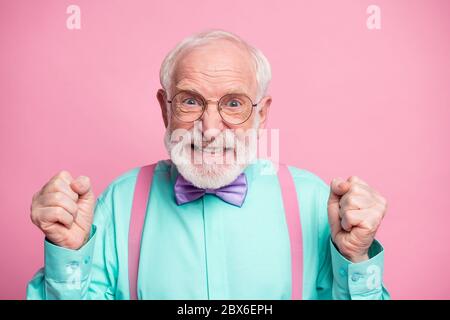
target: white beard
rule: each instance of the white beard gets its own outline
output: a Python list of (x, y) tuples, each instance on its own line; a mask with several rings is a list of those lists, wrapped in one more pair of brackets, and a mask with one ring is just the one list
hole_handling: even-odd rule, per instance
[[(173, 163), (175, 164), (180, 174), (198, 188), (209, 189), (216, 189), (229, 184), (235, 180), (244, 170), (249, 164), (255, 161), (257, 152), (256, 148), (257, 142), (255, 129), (250, 133), (250, 137), (242, 141), (230, 130), (223, 131), (215, 135), (215, 139), (202, 149), (202, 134), (198, 126), (194, 126), (191, 130), (187, 131), (179, 132), (173, 135), (171, 131), (167, 128), (164, 139), (165, 145)], [(179, 141), (175, 138), (181, 135), (184, 137)], [(254, 123), (257, 124), (258, 118)]]

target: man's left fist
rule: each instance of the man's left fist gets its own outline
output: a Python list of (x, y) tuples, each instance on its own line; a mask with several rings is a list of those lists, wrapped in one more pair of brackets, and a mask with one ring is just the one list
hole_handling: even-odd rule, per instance
[(368, 260), (368, 250), (374, 239), (377, 230), (387, 210), (387, 203), (386, 199), (373, 189), (365, 182), (356, 176), (353, 176), (346, 180), (338, 178), (332, 180), (330, 188), (330, 193), (328, 201), (328, 215), (332, 239), (341, 254), (354, 263)]

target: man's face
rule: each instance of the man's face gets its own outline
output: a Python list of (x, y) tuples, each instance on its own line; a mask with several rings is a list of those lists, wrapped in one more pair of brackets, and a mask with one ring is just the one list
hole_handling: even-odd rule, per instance
[[(266, 97), (261, 101), (263, 108), (253, 108), (250, 116), (244, 123), (234, 124), (225, 121), (221, 116), (217, 107), (217, 101), (222, 97), (231, 93), (246, 94), (254, 103), (258, 103), (256, 94), (258, 90), (254, 63), (249, 53), (238, 45), (226, 40), (217, 40), (212, 43), (192, 49), (182, 54), (178, 59), (173, 76), (171, 88), (165, 94), (165, 102), (159, 97), (160, 103), (164, 104), (163, 113), (167, 118), (166, 145), (174, 162), (183, 176), (200, 187), (217, 187), (231, 182), (246, 166), (255, 155), (253, 150), (246, 150), (245, 160), (238, 155), (249, 142), (248, 132), (259, 127), (264, 122), (270, 98)], [(193, 91), (203, 96), (205, 100), (209, 101), (201, 118), (195, 122), (182, 121), (174, 115), (173, 104), (166, 102), (171, 99), (181, 91)], [(187, 131), (191, 133), (189, 138), (183, 137), (183, 141), (174, 133)], [(178, 164), (176, 160), (183, 160), (185, 164)]]

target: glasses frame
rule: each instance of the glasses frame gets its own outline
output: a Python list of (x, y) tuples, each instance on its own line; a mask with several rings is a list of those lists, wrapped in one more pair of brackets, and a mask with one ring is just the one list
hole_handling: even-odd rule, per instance
[[(195, 91), (189, 90), (181, 90), (174, 95), (170, 100), (166, 100), (171, 106), (172, 111), (176, 118), (180, 121), (186, 123), (191, 123), (196, 121), (202, 118), (205, 111), (207, 107), (210, 102), (215, 102), (216, 104), (217, 110), (222, 120), (226, 123), (230, 125), (240, 125), (248, 121), (253, 113), (253, 109), (262, 101), (256, 102), (258, 103), (253, 103), (252, 99), (247, 95), (242, 93), (229, 93), (223, 96), (218, 100), (208, 100), (204, 98), (201, 94)], [(223, 99), (230, 95), (242, 95), (249, 99), (252, 107), (250, 112), (247, 118), (243, 121), (239, 123), (232, 123), (225, 120), (221, 113), (220, 103)], [(176, 115), (174, 108), (173, 102), (176, 96), (182, 93), (190, 93), (200, 97), (203, 103), (201, 115), (196, 119), (191, 121), (187, 121), (179, 119)]]

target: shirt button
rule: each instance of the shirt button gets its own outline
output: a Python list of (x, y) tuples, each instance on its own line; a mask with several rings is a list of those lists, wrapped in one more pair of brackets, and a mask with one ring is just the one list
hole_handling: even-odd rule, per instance
[(339, 270), (339, 274), (344, 277), (346, 274), (345, 270), (346, 269), (342, 268)]
[(351, 278), (353, 282), (355, 282), (359, 280), (362, 276), (362, 275), (358, 273), (354, 273)]
[(67, 268), (77, 269), (78, 268), (80, 263), (77, 261), (72, 261), (67, 264), (66, 265)]

